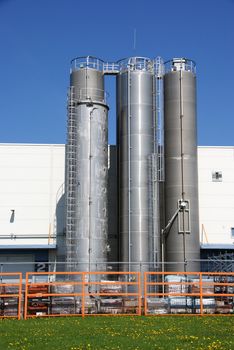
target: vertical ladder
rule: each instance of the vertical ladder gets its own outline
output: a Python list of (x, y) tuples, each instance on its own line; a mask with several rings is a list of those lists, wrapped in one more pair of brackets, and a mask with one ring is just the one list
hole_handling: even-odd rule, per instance
[(67, 259), (67, 267), (68, 271), (72, 270), (72, 266), (74, 262), (74, 253), (73, 251), (75, 247), (74, 243), (76, 230), (76, 194), (77, 172), (77, 128), (76, 107), (76, 103), (75, 88), (71, 86), (68, 97), (68, 110), (67, 133), (66, 158), (66, 237)]
[(164, 69), (164, 65), (163, 61), (161, 57), (157, 57), (155, 60), (154, 67), (155, 71), (156, 83), (156, 116), (157, 130), (158, 160), (158, 177), (157, 177), (159, 182), (163, 182), (165, 177), (164, 172), (164, 124), (163, 91), (163, 83)]

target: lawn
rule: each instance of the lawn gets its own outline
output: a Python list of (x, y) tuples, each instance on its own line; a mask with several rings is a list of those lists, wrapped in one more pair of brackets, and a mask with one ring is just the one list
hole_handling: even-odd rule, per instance
[(67, 350), (90, 349), (121, 349), (125, 350), (130, 349), (144, 349), (187, 350), (198, 349), (211, 350), (215, 349), (226, 350), (234, 350), (234, 317), (185, 317), (181, 316), (171, 317), (102, 317), (73, 318), (61, 318), (29, 319), (25, 321), (11, 320), (0, 320), (0, 350)]

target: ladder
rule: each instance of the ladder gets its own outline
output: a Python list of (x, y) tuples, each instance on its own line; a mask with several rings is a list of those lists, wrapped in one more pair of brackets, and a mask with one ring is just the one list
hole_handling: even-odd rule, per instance
[(67, 266), (68, 271), (72, 270), (72, 266), (74, 262), (74, 242), (76, 234), (76, 194), (77, 172), (77, 128), (76, 107), (76, 103), (75, 88), (70, 86), (68, 97), (68, 110), (67, 133), (66, 156), (66, 238), (67, 260), (68, 265)]

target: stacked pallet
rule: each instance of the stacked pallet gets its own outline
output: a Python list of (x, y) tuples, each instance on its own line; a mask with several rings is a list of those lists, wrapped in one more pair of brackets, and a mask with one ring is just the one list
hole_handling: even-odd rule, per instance
[(59, 294), (56, 296), (52, 296), (50, 301), (51, 309), (51, 314), (68, 315), (79, 313), (80, 313), (80, 300), (75, 300), (78, 299), (74, 296), (65, 296), (65, 294), (73, 294), (74, 292), (74, 286), (75, 285), (67, 283), (69, 284), (53, 285), (50, 291), (54, 294)]
[(30, 315), (34, 315), (38, 316), (42, 315), (46, 315), (48, 314), (48, 310), (49, 304), (50, 301), (48, 297), (44, 297), (43, 294), (47, 294), (49, 290), (48, 285), (42, 285), (44, 284), (40, 285), (30, 285), (28, 288), (28, 294), (35, 295), (34, 297), (30, 296), (28, 299), (28, 314)]
[(5, 298), (7, 297), (3, 298), (1, 298), (0, 305), (1, 312), (1, 316), (9, 316), (16, 317), (18, 314), (18, 298), (14, 297)]
[[(215, 312), (215, 298), (209, 297), (211, 298), (204, 298), (202, 299), (203, 313), (206, 314), (214, 314)], [(194, 298), (194, 307), (195, 313), (201, 313), (201, 302), (200, 298)]]
[[(227, 283), (233, 284), (234, 282), (234, 278), (231, 276), (216, 276), (215, 279), (215, 293), (219, 295), (215, 297), (216, 301), (216, 313), (223, 314), (229, 314), (234, 312), (234, 298), (227, 294), (233, 294), (234, 290), (234, 285), (227, 285)], [(222, 297), (221, 294), (222, 294), (224, 295)]]
[(122, 291), (122, 285), (117, 283), (119, 282), (117, 281), (101, 280), (100, 291), (100, 293), (117, 294), (121, 293)]
[[(214, 292), (214, 287), (213, 282), (214, 284), (214, 280), (211, 276), (210, 278), (202, 278), (202, 294), (213, 294)], [(193, 278), (189, 281), (191, 281), (191, 285), (190, 292), (196, 294), (200, 294), (200, 280), (196, 278)]]
[(168, 297), (170, 313), (175, 314), (181, 314), (192, 313), (192, 300), (190, 297), (186, 296), (178, 296), (178, 294), (188, 294), (189, 292), (189, 286), (187, 283), (186, 277), (182, 275), (167, 275), (165, 278), (165, 282), (167, 283), (165, 286), (165, 292), (169, 294)]
[(172, 314), (187, 314), (187, 313), (191, 314), (193, 311), (193, 301), (191, 297), (186, 296), (184, 297), (169, 297), (169, 301), (170, 311)]
[(230, 314), (234, 312), (233, 304), (234, 303), (228, 300), (224, 299), (225, 300), (216, 300), (216, 307), (215, 309), (216, 313), (221, 314)]
[(169, 299), (167, 298), (152, 297), (148, 297), (147, 300), (147, 313), (150, 314), (168, 314), (169, 312)]
[(100, 303), (100, 313), (111, 314), (118, 314), (122, 313), (123, 300), (119, 297), (110, 297), (108, 298), (101, 298)]
[[(19, 291), (19, 287), (17, 286), (0, 285), (0, 316), (7, 316), (16, 317), (18, 314), (18, 298), (14, 296), (10, 296), (14, 294), (17, 295)], [(1, 297), (1, 295), (8, 295), (9, 293), (9, 297)]]
[(122, 285), (117, 283), (119, 282), (117, 281), (101, 280), (100, 291), (101, 294), (111, 294), (107, 296), (101, 296), (100, 299), (100, 309), (98, 306), (98, 312), (108, 314), (121, 314), (123, 311), (123, 301), (121, 296), (118, 295), (122, 293)]

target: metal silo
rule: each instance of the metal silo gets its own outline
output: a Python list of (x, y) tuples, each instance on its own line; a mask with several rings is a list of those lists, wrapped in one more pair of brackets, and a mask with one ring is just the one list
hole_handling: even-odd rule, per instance
[(200, 267), (198, 262), (186, 263), (190, 260), (200, 259), (199, 230), (198, 201), (198, 179), (197, 156), (197, 139), (196, 116), (196, 79), (195, 64), (192, 60), (178, 58), (166, 63), (166, 72), (164, 78), (164, 112), (165, 122), (164, 126), (165, 134), (165, 216), (166, 229), (162, 231), (166, 248), (165, 257), (165, 262), (174, 262), (178, 264), (168, 264), (166, 269), (170, 271), (199, 271)]
[(100, 265), (100, 262), (106, 262), (107, 227), (108, 223), (107, 216), (107, 179), (108, 145), (107, 131), (108, 119), (108, 108), (106, 102), (104, 88), (104, 83), (103, 62), (99, 59), (88, 56), (74, 59), (72, 63), (70, 79), (70, 92), (68, 102), (68, 133), (66, 151), (66, 231), (67, 261), (69, 270), (84, 271), (94, 271), (98, 269), (104, 270), (106, 265)]
[(145, 270), (150, 269), (147, 263), (151, 258), (153, 221), (152, 212), (153, 203), (152, 186), (152, 168), (155, 163), (154, 155), (156, 151), (155, 137), (156, 133), (155, 102), (155, 79), (153, 65), (152, 61), (146, 58), (134, 57), (119, 61), (120, 72), (117, 76), (117, 114), (118, 134), (117, 138), (118, 152), (119, 201), (119, 219), (120, 241), (120, 260), (123, 264), (122, 269), (130, 271), (138, 270), (141, 268)]

